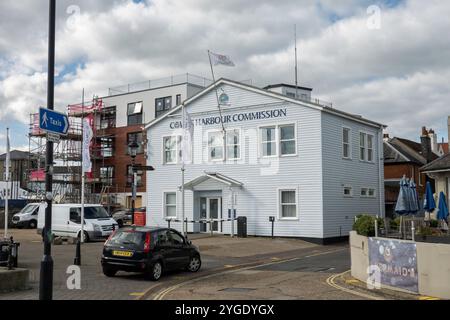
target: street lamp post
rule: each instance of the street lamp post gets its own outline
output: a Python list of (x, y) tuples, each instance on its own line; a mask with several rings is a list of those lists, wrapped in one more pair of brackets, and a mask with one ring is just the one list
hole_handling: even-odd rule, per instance
[[(43, 229), (44, 251), (44, 255), (40, 267), (39, 300), (53, 300), (53, 260), (51, 255), (52, 229), (52, 217), (53, 179), (53, 142), (47, 140), (46, 147), (46, 177), (45, 181), (46, 191), (46, 198), (47, 206), (45, 212), (45, 224)], [(48, 72), (47, 95), (47, 107), (50, 111), (54, 109), (54, 84), (55, 62), (55, 38), (56, 16), (56, 0), (49, 0), (49, 30), (48, 53)]]
[(130, 154), (132, 161), (132, 202), (131, 211), (132, 225), (136, 224), (135, 223), (135, 205), (137, 189), (136, 183), (137, 177), (137, 173), (135, 169), (135, 160), (137, 155), (137, 151), (139, 147), (139, 144), (135, 141), (134, 141), (129, 144)]

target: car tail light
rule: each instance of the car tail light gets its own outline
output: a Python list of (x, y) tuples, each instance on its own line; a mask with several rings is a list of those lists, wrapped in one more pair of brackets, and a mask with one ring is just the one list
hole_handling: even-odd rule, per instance
[(146, 233), (146, 236), (144, 244), (144, 253), (149, 253), (150, 251), (151, 239), (151, 235), (150, 233)]
[(116, 234), (117, 230), (116, 230), (114, 231), (113, 231), (106, 241), (105, 240), (104, 246), (106, 246), (108, 242), (112, 239), (112, 237)]

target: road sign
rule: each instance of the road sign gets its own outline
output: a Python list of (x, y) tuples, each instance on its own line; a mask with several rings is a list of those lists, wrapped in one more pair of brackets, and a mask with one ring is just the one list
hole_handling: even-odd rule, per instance
[(40, 129), (48, 132), (49, 133), (53, 133), (63, 135), (67, 135), (69, 128), (69, 122), (68, 117), (66, 114), (58, 112), (43, 108), (40, 108), (39, 117), (39, 121)]
[(61, 138), (59, 134), (49, 133), (51, 132), (47, 133), (47, 140), (54, 143), (58, 143), (60, 142), (60, 138)]

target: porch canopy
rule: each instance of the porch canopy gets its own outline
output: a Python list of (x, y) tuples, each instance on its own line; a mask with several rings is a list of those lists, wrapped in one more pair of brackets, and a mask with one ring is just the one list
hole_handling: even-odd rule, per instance
[(218, 182), (222, 183), (231, 188), (240, 188), (244, 185), (242, 183), (238, 181), (221, 174), (214, 172), (205, 172), (205, 174), (189, 182), (184, 185), (185, 190), (191, 190), (193, 191), (196, 186), (206, 181), (211, 179)]

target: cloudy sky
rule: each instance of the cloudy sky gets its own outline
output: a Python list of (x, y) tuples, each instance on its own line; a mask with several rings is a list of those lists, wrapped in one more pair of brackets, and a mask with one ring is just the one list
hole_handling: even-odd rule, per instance
[[(300, 65), (300, 84), (314, 88), (315, 97), (332, 102), (336, 107), (389, 125), (389, 134), (417, 140), (422, 126), (432, 127), (447, 140), (446, 118), (450, 113), (450, 42), (446, 34), (450, 29), (450, 2), (438, 0), (245, 0), (212, 1), (208, 0), (58, 0), (57, 21), (57, 67), (56, 108), (63, 110), (68, 103), (79, 102), (83, 86), (89, 96), (106, 94), (108, 87), (189, 72), (210, 78), (207, 50), (231, 55), (237, 67), (217, 69), (219, 76), (239, 80), (250, 79), (258, 86), (282, 82), (294, 83), (294, 24), (297, 24)], [(4, 150), (6, 125), (11, 127), (12, 147), (26, 149), (29, 114), (46, 105), (48, 0), (0, 0), (0, 151)]]

